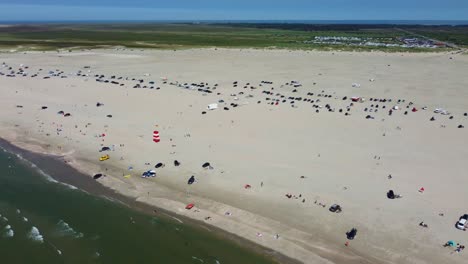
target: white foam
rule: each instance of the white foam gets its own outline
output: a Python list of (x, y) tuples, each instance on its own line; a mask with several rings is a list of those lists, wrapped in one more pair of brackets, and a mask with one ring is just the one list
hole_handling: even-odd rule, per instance
[(17, 157), (21, 160), (26, 162), (40, 174), (45, 177), (45, 179), (51, 182), (58, 183), (58, 182), (49, 175), (43, 171), (39, 168), (38, 169), (37, 165), (26, 159), (21, 155), (20, 154), (16, 154), (16, 158)]
[(38, 228), (33, 226), (31, 229), (31, 231), (29, 233), (29, 238), (34, 241), (36, 241), (42, 243), (43, 243), (44, 239), (40, 232)]
[[(58, 183), (63, 185), (69, 188), (74, 190), (78, 189), (78, 188), (72, 185), (60, 182), (54, 179), (53, 177), (46, 173), (35, 164), (32, 162), (26, 159), (19, 154), (16, 154), (17, 157), (21, 160), (26, 162), (40, 174), (47, 180), (50, 182), (54, 183)], [(17, 211), (19, 211), (18, 209)]]
[(2, 219), (4, 222), (8, 222), (8, 218), (4, 217), (2, 217)]
[(61, 236), (71, 236), (75, 238), (81, 238), (85, 235), (83, 233), (75, 231), (69, 224), (62, 220), (59, 220), (58, 224), (57, 222), (58, 234)]
[(9, 229), (5, 232), (4, 237), (9, 238), (13, 237), (14, 236), (14, 232), (13, 229)]
[(12, 226), (8, 225), (6, 226), (5, 227), (6, 231), (7, 230), (11, 229), (11, 227)]
[(25, 217), (22, 218), (24, 222), (28, 222), (28, 219)]
[(77, 190), (78, 188), (77, 187), (70, 184), (65, 183), (61, 182), (59, 183), (73, 190)]
[(22, 213), (21, 212), (20, 209), (17, 209), (16, 212), (18, 214)]
[(202, 263), (203, 263), (205, 262), (201, 259), (194, 256), (192, 256), (192, 260), (193, 259), (200, 261)]

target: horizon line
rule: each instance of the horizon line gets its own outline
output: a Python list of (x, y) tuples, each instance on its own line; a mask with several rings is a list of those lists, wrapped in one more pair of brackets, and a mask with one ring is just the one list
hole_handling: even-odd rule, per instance
[(120, 20), (104, 19), (100, 20), (92, 19), (85, 19), (83, 20), (6, 20), (4, 21), (0, 20), (0, 24), (45, 24), (68, 23), (146, 23), (222, 23), (239, 23), (237, 22), (257, 24), (258, 23), (271, 23), (276, 24), (280, 23), (285, 24), (291, 23), (292, 24), (314, 24), (310, 22), (318, 24), (390, 24), (425, 25), (468, 25), (468, 20), (425, 19), (383, 19), (379, 20), (371, 19), (309, 19), (306, 20), (302, 19), (261, 19), (257, 20), (253, 19), (230, 19), (226, 20), (212, 19), (173, 19), (151, 20), (140, 20), (136, 19)]

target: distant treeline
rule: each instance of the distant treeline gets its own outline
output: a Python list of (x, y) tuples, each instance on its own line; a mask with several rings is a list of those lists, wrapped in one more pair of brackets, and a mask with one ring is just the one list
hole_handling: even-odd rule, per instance
[(221, 23), (212, 25), (218, 25), (232, 27), (252, 28), (267, 29), (295, 30), (306, 31), (355, 31), (369, 29), (390, 29), (394, 28), (409, 29), (423, 29), (430, 30), (453, 29), (461, 29), (463, 28), (468, 30), (468, 25), (456, 25), (452, 26), (446, 25), (430, 25), (388, 24), (311, 24), (289, 23), (279, 24), (281, 23)]

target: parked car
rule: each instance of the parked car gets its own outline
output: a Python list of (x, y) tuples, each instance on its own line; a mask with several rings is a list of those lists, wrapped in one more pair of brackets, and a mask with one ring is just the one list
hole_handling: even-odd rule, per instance
[(466, 228), (468, 225), (468, 214), (464, 214), (463, 217), (462, 215), (456, 225), (457, 228), (462, 230), (466, 230)]
[(333, 212), (340, 213), (342, 210), (341, 206), (337, 204), (333, 204), (329, 209), (330, 212)]
[(105, 156), (101, 156), (99, 159), (100, 161), (104, 161), (109, 159), (111, 157), (108, 155), (103, 155)]
[(354, 239), (357, 234), (357, 230), (356, 228), (352, 228), (349, 232), (346, 233), (347, 237), (347, 239), (352, 240)]

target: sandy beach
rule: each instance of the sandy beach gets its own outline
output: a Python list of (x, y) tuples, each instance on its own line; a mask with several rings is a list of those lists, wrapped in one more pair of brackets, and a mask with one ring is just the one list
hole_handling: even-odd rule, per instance
[[(306, 263), (466, 263), (468, 252), (456, 252), (454, 247), (442, 247), (449, 239), (463, 245), (468, 244), (468, 233), (454, 227), (457, 221), (468, 209), (463, 199), (468, 181), (466, 176), (468, 151), (466, 144), (468, 124), (468, 55), (446, 53), (367, 53), (236, 49), (140, 50), (116, 49), (63, 52), (0, 53), (0, 136), (19, 147), (38, 152), (64, 156), (66, 162), (91, 177), (98, 173), (107, 175), (96, 180), (104, 185), (134, 199), (204, 222)], [(355, 240), (347, 240), (346, 233), (354, 227), (358, 230)], [(341, 213), (331, 213), (328, 207), (338, 203), (343, 209)], [(156, 177), (141, 178), (142, 172), (154, 169)], [(400, 199), (387, 199), (389, 189), (400, 195)], [(160, 142), (153, 142), (154, 131), (159, 132)], [(195, 205), (191, 210), (184, 209), (189, 202)], [(186, 183), (192, 175), (196, 178), (193, 184)], [(99, 161), (107, 153), (110, 159)], [(208, 161), (211, 168), (201, 167)], [(110, 151), (99, 151), (107, 146)]]

